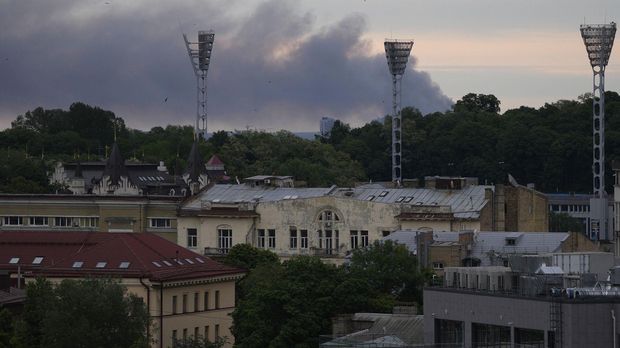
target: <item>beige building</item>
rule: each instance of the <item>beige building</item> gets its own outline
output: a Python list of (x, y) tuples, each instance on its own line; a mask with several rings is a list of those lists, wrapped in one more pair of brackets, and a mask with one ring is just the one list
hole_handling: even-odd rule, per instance
[(303, 254), (317, 255), (327, 258), (342, 257), (354, 249), (366, 246), (398, 230), (444, 231), (483, 230), (505, 230), (508, 226), (516, 228), (520, 231), (548, 231), (548, 210), (545, 196), (532, 189), (521, 186), (495, 186), (477, 185), (469, 178), (428, 178), (431, 188), (386, 188), (379, 185), (367, 185), (355, 188), (296, 188), (274, 184), (276, 177), (261, 176), (259, 181), (254, 177), (240, 185), (212, 185), (181, 204), (178, 217), (178, 244), (206, 254), (226, 253), (235, 244), (248, 243), (258, 247), (272, 250), (282, 257)]
[(219, 338), (227, 338), (226, 347), (231, 347), (234, 342), (230, 329), (232, 322), (231, 314), (235, 306), (235, 282), (243, 276), (245, 271), (223, 265), (208, 258), (190, 251), (160, 237), (147, 233), (108, 233), (0, 231), (0, 270), (9, 272), (13, 282), (17, 282), (18, 269), (31, 280), (40, 275), (56, 283), (68, 278), (105, 277), (118, 278), (128, 291), (141, 297), (147, 305), (153, 324), (149, 329), (148, 335), (153, 341), (152, 347), (171, 347), (174, 339), (181, 339), (199, 335), (213, 341)]
[(67, 195), (0, 194), (0, 231), (20, 230), (63, 231), (127, 232), (147, 232), (156, 234), (172, 241), (176, 241), (177, 219), (177, 207), (183, 198), (172, 196), (125, 196)]

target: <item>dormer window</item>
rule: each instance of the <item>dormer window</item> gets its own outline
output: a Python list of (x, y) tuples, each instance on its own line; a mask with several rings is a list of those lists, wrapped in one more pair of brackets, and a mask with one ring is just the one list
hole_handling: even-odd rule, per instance
[(506, 245), (509, 246), (515, 246), (516, 244), (516, 238), (506, 238)]

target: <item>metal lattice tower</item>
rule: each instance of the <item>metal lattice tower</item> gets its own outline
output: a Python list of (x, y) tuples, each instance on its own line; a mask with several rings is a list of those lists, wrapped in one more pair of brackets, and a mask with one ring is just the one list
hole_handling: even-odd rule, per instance
[(590, 201), (590, 238), (595, 239), (610, 239), (608, 235), (607, 202), (607, 195), (605, 191), (605, 151), (604, 147), (605, 137), (605, 120), (604, 116), (605, 108), (604, 92), (605, 70), (608, 63), (612, 48), (617, 25), (613, 22), (609, 24), (591, 25), (581, 25), (580, 30), (588, 55), (593, 72), (593, 193), (594, 197)]
[(207, 93), (206, 80), (212, 52), (215, 34), (211, 31), (198, 31), (198, 42), (192, 42), (188, 41), (187, 36), (183, 33), (183, 38), (185, 43), (190, 61), (196, 77), (197, 85), (197, 112), (195, 128), (195, 135), (197, 140), (201, 135), (205, 140), (207, 137)]
[(389, 69), (392, 76), (392, 156), (392, 181), (395, 185), (400, 186), (402, 182), (401, 157), (402, 159), (402, 128), (400, 104), (401, 104), (401, 87), (402, 77), (404, 74), (407, 62), (413, 45), (413, 41), (409, 41), (386, 39), (384, 45)]

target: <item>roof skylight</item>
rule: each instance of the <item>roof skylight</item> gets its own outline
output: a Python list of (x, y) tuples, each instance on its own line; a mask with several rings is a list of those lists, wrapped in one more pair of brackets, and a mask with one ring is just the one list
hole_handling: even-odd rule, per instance
[(96, 266), (94, 267), (99, 268), (105, 268), (107, 264), (107, 262), (97, 262)]
[(19, 262), (20, 258), (18, 257), (14, 257), (10, 259), (9, 264), (17, 264)]
[(84, 262), (80, 261), (75, 261), (72, 266), (72, 268), (81, 268), (83, 266)]
[(125, 269), (129, 268), (130, 264), (130, 262), (124, 261), (119, 264), (119, 268), (124, 269)]

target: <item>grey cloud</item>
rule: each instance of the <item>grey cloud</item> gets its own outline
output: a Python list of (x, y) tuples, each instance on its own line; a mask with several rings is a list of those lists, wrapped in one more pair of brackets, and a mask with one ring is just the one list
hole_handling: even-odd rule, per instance
[[(354, 14), (327, 28), (315, 28), (312, 14), (298, 12), (291, 2), (277, 0), (264, 2), (244, 18), (234, 18), (224, 10), (226, 2), (187, 1), (150, 6), (148, 1), (141, 7), (114, 7), (116, 2), (92, 1), (64, 1), (60, 2), (11, 1), (0, 7), (0, 112), (1, 126), (21, 113), (38, 106), (67, 108), (73, 101), (81, 101), (113, 111), (131, 126), (141, 128), (170, 124), (192, 124), (195, 113), (195, 82), (180, 34), (180, 27), (190, 35), (201, 29), (215, 29), (216, 39), (208, 80), (209, 120), (211, 127), (238, 128), (248, 125), (264, 129), (315, 130), (322, 116), (328, 115), (356, 124), (388, 114), (391, 95), (389, 76), (385, 56), (362, 54), (369, 44), (362, 39), (366, 29), (365, 18)], [(413, 105), (424, 113), (449, 109), (452, 103), (426, 73), (416, 70), (413, 56), (403, 80), (403, 105)], [(287, 53), (274, 58), (275, 50)]]

